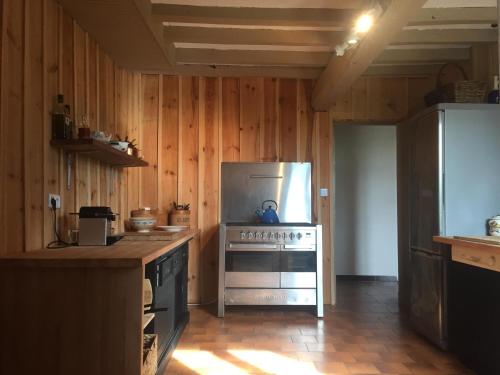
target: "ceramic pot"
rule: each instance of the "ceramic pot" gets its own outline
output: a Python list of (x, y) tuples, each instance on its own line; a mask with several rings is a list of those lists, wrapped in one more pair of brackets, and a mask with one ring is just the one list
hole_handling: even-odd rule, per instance
[(492, 236), (500, 236), (500, 215), (496, 215), (488, 221), (489, 231), (489, 235)]

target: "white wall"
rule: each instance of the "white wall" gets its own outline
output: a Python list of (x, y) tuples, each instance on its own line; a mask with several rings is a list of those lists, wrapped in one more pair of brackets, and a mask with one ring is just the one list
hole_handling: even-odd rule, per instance
[(397, 276), (397, 187), (396, 164), (396, 130), (394, 126), (354, 125), (336, 125), (334, 131), (335, 177), (335, 271), (337, 275)]

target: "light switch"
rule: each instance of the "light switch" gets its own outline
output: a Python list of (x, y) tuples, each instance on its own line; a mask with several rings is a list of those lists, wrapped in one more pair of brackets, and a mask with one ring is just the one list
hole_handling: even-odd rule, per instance
[(320, 188), (320, 197), (328, 197), (328, 188)]

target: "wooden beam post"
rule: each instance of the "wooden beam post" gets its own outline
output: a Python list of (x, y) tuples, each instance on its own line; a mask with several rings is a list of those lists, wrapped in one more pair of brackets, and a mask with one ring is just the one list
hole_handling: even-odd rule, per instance
[(315, 110), (328, 110), (337, 97), (346, 91), (352, 84), (368, 67), (374, 60), (392, 40), (395, 36), (407, 23), (416, 12), (422, 7), (426, 0), (393, 0), (389, 5), (374, 27), (363, 39), (356, 48), (349, 51), (342, 57), (332, 56), (326, 68), (323, 72), (314, 89), (312, 103)]

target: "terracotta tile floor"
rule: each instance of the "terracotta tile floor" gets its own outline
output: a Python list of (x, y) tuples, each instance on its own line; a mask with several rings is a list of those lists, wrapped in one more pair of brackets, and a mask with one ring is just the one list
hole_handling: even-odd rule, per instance
[(413, 332), (399, 315), (397, 301), (397, 284), (380, 282), (350, 282), (338, 282), (338, 304), (334, 307), (325, 305), (325, 319), (316, 319), (310, 312), (295, 310), (284, 312), (276, 309), (262, 308), (238, 308), (227, 311), (224, 319), (215, 318), (215, 305), (208, 308), (192, 308), (191, 320), (166, 370), (166, 374), (229, 374), (233, 375), (254, 374), (382, 374), (400, 375), (407, 374), (429, 375), (440, 374), (445, 375), (472, 374), (451, 355), (433, 347)]

